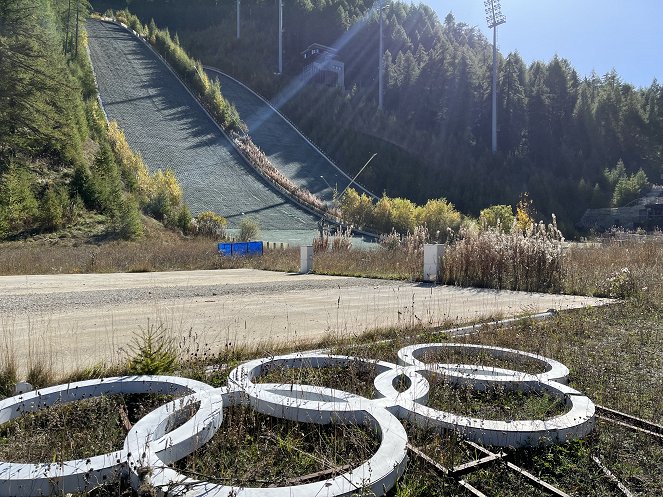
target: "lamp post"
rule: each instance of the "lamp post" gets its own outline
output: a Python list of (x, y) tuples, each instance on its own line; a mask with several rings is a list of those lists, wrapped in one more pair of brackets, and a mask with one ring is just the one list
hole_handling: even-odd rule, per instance
[(236, 38), (240, 40), (240, 1), (242, 0), (237, 0), (236, 5)]
[(282, 74), (283, 70), (283, 57), (282, 59), (283, 51), (283, 0), (277, 0), (279, 5), (278, 24), (278, 75)]
[(485, 10), (488, 27), (493, 29), (493, 70), (492, 93), (492, 152), (496, 154), (497, 148), (497, 50), (496, 46), (497, 38), (497, 26), (506, 23), (506, 18), (501, 10), (500, 0), (484, 0)]
[(378, 93), (378, 107), (381, 111), (383, 108), (383, 90), (384, 60), (383, 37), (383, 16), (384, 0), (380, 0), (379, 13), (379, 53), (378, 76)]

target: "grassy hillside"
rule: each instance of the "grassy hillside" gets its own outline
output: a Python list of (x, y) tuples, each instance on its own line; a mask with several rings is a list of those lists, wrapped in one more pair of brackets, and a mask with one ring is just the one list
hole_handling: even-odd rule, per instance
[(185, 230), (191, 220), (182, 201), (180, 186), (169, 172), (158, 171), (150, 176), (141, 159), (130, 150), (121, 131), (115, 123), (108, 123), (96, 98), (96, 86), (87, 51), (87, 38), (83, 23), (89, 12), (88, 4), (59, 0), (12, 0), (0, 3), (0, 151), (0, 239), (16, 239), (40, 233), (59, 232), (63, 235), (138, 238), (144, 233), (141, 213), (149, 214), (170, 226)]

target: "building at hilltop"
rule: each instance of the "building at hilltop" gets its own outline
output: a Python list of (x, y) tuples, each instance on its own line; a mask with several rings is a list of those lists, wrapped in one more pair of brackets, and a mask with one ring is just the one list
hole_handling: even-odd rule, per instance
[(614, 227), (619, 227), (629, 230), (641, 228), (651, 232), (656, 229), (663, 230), (663, 185), (654, 185), (646, 195), (629, 203), (625, 207), (613, 208), (587, 209), (577, 226), (582, 229), (600, 231), (606, 231)]
[(344, 78), (345, 64), (337, 59), (338, 50), (318, 43), (314, 43), (301, 52), (301, 54), (306, 63), (302, 75), (303, 79), (325, 85), (338, 87), (345, 90)]

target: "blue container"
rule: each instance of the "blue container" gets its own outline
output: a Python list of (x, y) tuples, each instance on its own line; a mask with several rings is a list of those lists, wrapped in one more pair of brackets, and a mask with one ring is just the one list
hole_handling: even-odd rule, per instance
[(245, 242), (223, 243), (218, 243), (218, 250), (221, 256), (234, 256), (257, 255), (263, 255), (263, 241), (256, 241), (254, 242)]
[(263, 242), (261, 241), (256, 241), (252, 242), (248, 242), (247, 251), (248, 255), (262, 255), (263, 253)]
[(235, 256), (240, 256), (247, 255), (248, 253), (248, 243), (246, 242), (236, 242), (232, 244), (232, 255)]
[(218, 250), (220, 254), (220, 255), (224, 256), (228, 256), (228, 257), (232, 255), (232, 244), (230, 243), (219, 243), (218, 246)]

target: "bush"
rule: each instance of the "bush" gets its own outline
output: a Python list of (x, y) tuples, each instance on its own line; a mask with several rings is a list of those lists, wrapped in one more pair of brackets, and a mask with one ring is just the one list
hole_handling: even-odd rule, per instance
[(176, 222), (176, 227), (181, 230), (184, 235), (188, 234), (191, 229), (193, 219), (190, 211), (188, 207), (183, 204), (180, 209), (177, 215)]
[(124, 201), (120, 207), (116, 222), (116, 230), (119, 236), (124, 239), (134, 240), (143, 236), (143, 226), (137, 201), (130, 195), (126, 195)]
[(512, 207), (509, 205), (494, 205), (482, 210), (479, 217), (479, 223), (482, 229), (493, 228), (506, 233), (510, 232), (515, 220)]
[(348, 188), (340, 201), (340, 208), (342, 212), (344, 221), (353, 225), (361, 229), (371, 221), (373, 213), (373, 204), (371, 198), (363, 192), (360, 196), (354, 188)]
[(171, 373), (174, 371), (177, 357), (173, 341), (166, 336), (166, 332), (162, 326), (158, 326), (148, 325), (148, 329), (135, 336), (132, 342), (132, 353), (128, 360), (128, 368), (130, 373), (138, 375), (154, 375)]
[(227, 220), (223, 217), (211, 211), (207, 211), (200, 214), (195, 218), (196, 232), (199, 236), (202, 236), (217, 239), (225, 239), (226, 235), (225, 231), (227, 226)]
[(146, 209), (149, 214), (156, 219), (161, 221), (165, 224), (174, 224), (176, 219), (176, 215), (181, 206), (183, 195), (182, 190), (172, 170), (166, 170), (165, 174), (162, 170), (157, 170), (152, 179), (151, 184), (150, 192)]
[(124, 135), (116, 121), (111, 121), (108, 125), (107, 133), (109, 142), (119, 166), (123, 182), (129, 191), (137, 195), (140, 203), (146, 205), (151, 189), (151, 179), (148, 169), (140, 156), (131, 149)]
[(437, 242), (445, 242), (450, 233), (457, 232), (461, 224), (462, 218), (460, 213), (455, 209), (454, 205), (443, 198), (439, 199), (431, 199), (423, 206), (416, 208), (416, 220), (418, 225), (427, 227), (431, 239)]
[(8, 169), (0, 178), (0, 231), (11, 232), (18, 232), (23, 230), (32, 224), (33, 219), (38, 216), (38, 204), (33, 191), (34, 181), (34, 177), (30, 172), (25, 169), (12, 165)]
[(240, 222), (239, 241), (250, 241), (256, 239), (258, 236), (260, 231), (259, 226), (256, 220), (252, 218), (245, 218)]

